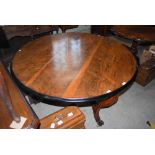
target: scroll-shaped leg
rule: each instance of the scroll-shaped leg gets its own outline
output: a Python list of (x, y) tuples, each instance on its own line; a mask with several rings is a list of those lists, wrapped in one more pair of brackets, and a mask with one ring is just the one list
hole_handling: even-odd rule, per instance
[(94, 117), (98, 125), (100, 126), (104, 125), (104, 123), (100, 118), (99, 114), (100, 108), (97, 107), (99, 106), (92, 106)]
[(98, 105), (94, 105), (92, 106), (94, 117), (96, 121), (99, 126), (101, 126), (105, 123), (100, 119), (99, 113), (100, 109), (109, 107), (114, 104), (118, 101), (118, 95), (115, 96), (110, 98), (102, 102), (97, 104)]

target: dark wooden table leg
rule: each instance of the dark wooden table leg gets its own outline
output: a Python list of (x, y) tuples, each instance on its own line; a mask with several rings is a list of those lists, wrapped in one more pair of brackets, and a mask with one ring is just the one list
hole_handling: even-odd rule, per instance
[(94, 105), (92, 106), (94, 117), (96, 121), (99, 126), (101, 126), (105, 123), (100, 119), (99, 113), (100, 109), (109, 107), (114, 104), (118, 101), (118, 95), (115, 96), (110, 98), (96, 105)]
[(98, 125), (100, 126), (104, 125), (104, 123), (100, 118), (99, 114), (100, 108), (98, 106), (94, 106), (92, 107), (93, 111), (94, 117)]
[(133, 53), (133, 54), (137, 55), (138, 53), (138, 48), (137, 50), (138, 45), (138, 42), (134, 40), (133, 39), (132, 44), (130, 48)]
[(130, 48), (130, 49), (135, 56), (137, 60), (138, 66), (140, 64), (138, 54), (138, 49), (137, 49), (139, 44), (135, 39), (134, 41), (133, 39), (132, 44)]

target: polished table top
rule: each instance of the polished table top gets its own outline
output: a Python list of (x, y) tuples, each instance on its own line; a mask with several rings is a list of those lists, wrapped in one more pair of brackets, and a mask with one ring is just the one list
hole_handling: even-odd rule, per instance
[(155, 42), (155, 26), (147, 25), (116, 25), (112, 27), (112, 30), (115, 34), (116, 32), (116, 35), (122, 36), (126, 38), (136, 40), (150, 42)]
[(12, 63), (12, 72), (15, 79), (19, 82), (22, 87), (26, 89), (32, 93), (42, 95), (42, 97), (49, 98), (54, 100), (77, 101), (83, 101), (86, 99), (91, 99), (100, 97), (103, 98), (108, 94), (114, 92), (127, 85), (129, 81), (133, 80), (137, 69), (137, 64), (135, 58), (129, 50), (125, 46), (107, 38), (90, 34), (80, 33), (65, 33), (63, 34), (55, 35), (51, 35), (45, 36), (28, 43), (19, 50), (14, 57)]

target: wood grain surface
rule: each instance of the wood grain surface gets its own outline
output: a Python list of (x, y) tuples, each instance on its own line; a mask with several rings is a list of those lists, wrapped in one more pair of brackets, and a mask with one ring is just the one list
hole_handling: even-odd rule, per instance
[(147, 25), (123, 25), (119, 26), (121, 25), (117, 25), (112, 27), (112, 31), (113, 31), (117, 34), (126, 38), (133, 39), (139, 39), (143, 41), (154, 42), (155, 40), (155, 26)]
[[(0, 63), (0, 73), (2, 74), (5, 81), (6, 87), (8, 88), (8, 92), (11, 100), (11, 102), (14, 112), (17, 116), (21, 116), (26, 118), (27, 119), (24, 125), (23, 124), (23, 128), (38, 128), (40, 123), (38, 118), (34, 112), (33, 111), (29, 104), (28, 104), (23, 96), (19, 90), (13, 82), (12, 80), (5, 69), (1, 62)], [(0, 97), (0, 128), (5, 128), (3, 129), (9, 128), (10, 125), (13, 120), (11, 113), (8, 108), (6, 104), (6, 100), (5, 100)], [(5, 97), (6, 99), (7, 97), (7, 93)]]
[(27, 87), (35, 91), (46, 95), (51, 96), (62, 98), (84, 98), (95, 97), (101, 95), (106, 94), (108, 90), (113, 91), (121, 87), (123, 82), (128, 82), (132, 78), (135, 73), (137, 64), (135, 59), (131, 52), (124, 46), (118, 43), (107, 38), (90, 34), (84, 33), (64, 33), (66, 34), (54, 35), (50, 35), (42, 37), (31, 42), (27, 44), (17, 52), (12, 62), (12, 69), (16, 77)]
[[(74, 106), (70, 106), (66, 107), (58, 111), (47, 116), (40, 120), (41, 123), (40, 128), (43, 129), (50, 129), (51, 123), (55, 123), (55, 129), (82, 129), (80, 128), (84, 129), (85, 127), (85, 115), (83, 113), (78, 107)], [(61, 121), (59, 120), (63, 121), (63, 124), (59, 125), (58, 126), (58, 121)], [(67, 116), (68, 113), (72, 113), (74, 115), (70, 117)]]

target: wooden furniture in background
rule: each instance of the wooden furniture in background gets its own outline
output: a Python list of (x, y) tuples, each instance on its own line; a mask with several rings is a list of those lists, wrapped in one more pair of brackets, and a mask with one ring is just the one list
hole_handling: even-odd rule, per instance
[(69, 106), (67, 107), (66, 107), (54, 113), (47, 116), (42, 119), (41, 119), (40, 123), (41, 122), (40, 128), (43, 129), (51, 129), (49, 128), (58, 129), (84, 129), (85, 127), (85, 117), (84, 115), (78, 107), (74, 106)]
[(14, 37), (21, 36), (31, 36), (32, 38), (37, 35), (39, 35), (50, 32), (53, 34), (53, 33), (55, 30), (57, 34), (59, 30), (59, 28), (64, 32), (69, 29), (77, 28), (79, 26), (77, 25), (5, 25), (2, 27), (6, 35), (8, 40), (9, 40)]
[(5, 129), (10, 128), (10, 124), (14, 121), (18, 123), (22, 120), (20, 118), (21, 116), (27, 119), (25, 123), (22, 128), (38, 128), (39, 126), (39, 120), (38, 118), (29, 105), (25, 99), (22, 94), (16, 86), (12, 81), (12, 80), (2, 64), (1, 62), (0, 65), (0, 128), (1, 128)]
[[(9, 46), (9, 43), (7, 39), (3, 29), (1, 25), (0, 28), (0, 61), (2, 61), (4, 56), (6, 56), (6, 52), (7, 53), (5, 49), (6, 48), (10, 47)], [(2, 51), (2, 49), (3, 49), (3, 50)]]
[(94, 34), (98, 35), (107, 36), (110, 34), (111, 25), (91, 25), (91, 33)]
[(138, 70), (138, 73), (136, 78), (136, 82), (143, 86), (145, 86), (155, 78), (155, 59), (152, 59), (148, 60), (142, 64), (140, 66)]
[(13, 108), (12, 102), (10, 96), (9, 90), (8, 89), (4, 78), (1, 72), (0, 73), (0, 97), (1, 101), (5, 104), (7, 109), (8, 109), (9, 112), (12, 117), (13, 120), (18, 123), (19, 121), (20, 123), (20, 116), (18, 116), (15, 112)]
[(67, 31), (65, 30), (76, 28), (79, 26), (77, 25), (58, 25), (59, 27), (62, 31), (64, 33)]
[(0, 26), (0, 48), (8, 48), (9, 46), (9, 44), (5, 34), (3, 30), (2, 26)]
[(138, 72), (136, 79), (136, 82), (141, 85), (144, 86), (145, 86), (155, 78), (155, 46), (153, 45), (151, 46), (150, 46), (144, 49), (143, 52), (140, 57), (140, 64)]
[(155, 42), (155, 26), (147, 25), (120, 25), (122, 26), (118, 25), (114, 25), (116, 26), (113, 26), (111, 30), (115, 35), (125, 38), (130, 39), (132, 40), (132, 44), (131, 49), (133, 52), (133, 53), (137, 54), (138, 53), (137, 46), (140, 45), (145, 44), (149, 44), (149, 45)]
[(137, 64), (135, 58), (128, 48), (110, 39), (100, 36), (90, 34), (78, 33), (63, 33), (63, 34), (52, 36), (44, 36), (27, 44), (17, 52), (12, 62), (11, 71), (12, 75), (20, 87), (28, 94), (39, 101), (42, 101), (50, 104), (68, 106), (66, 105), (89, 106), (93, 106), (94, 116), (99, 125), (103, 124), (99, 116), (99, 111), (102, 107), (106, 107), (114, 104), (120, 93), (125, 89), (132, 84), (135, 78), (137, 69)]
[(53, 25), (6, 25), (2, 27), (4, 28), (3, 29), (6, 35), (8, 40), (9, 40), (14, 37), (21, 36), (31, 36), (32, 38), (36, 35), (39, 35), (43, 33), (47, 33), (49, 32), (53, 33), (53, 31), (57, 31), (58, 34), (58, 29), (60, 28), (56, 25), (51, 26)]

